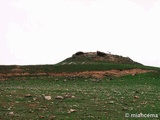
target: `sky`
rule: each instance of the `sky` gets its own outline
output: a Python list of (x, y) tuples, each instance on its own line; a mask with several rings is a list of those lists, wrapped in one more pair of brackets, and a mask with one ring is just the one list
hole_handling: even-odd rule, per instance
[(0, 0), (0, 65), (16, 65), (49, 64), (55, 64), (71, 56), (78, 51), (89, 52), (94, 52), (98, 51), (107, 52), (111, 52), (112, 54), (121, 55), (125, 57), (129, 57), (135, 61), (139, 62), (145, 65), (160, 67), (160, 53), (159, 55), (160, 48), (158, 42), (160, 39), (160, 4), (159, 0)]

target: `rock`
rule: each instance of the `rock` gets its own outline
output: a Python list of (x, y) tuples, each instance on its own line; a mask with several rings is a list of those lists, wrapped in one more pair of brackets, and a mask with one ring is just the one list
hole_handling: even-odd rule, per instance
[(137, 73), (132, 73), (132, 76), (135, 76), (136, 74)]
[(122, 107), (124, 108), (121, 110), (126, 111), (131, 110), (129, 111), (133, 110), (133, 107)]
[(74, 64), (75, 65), (77, 63), (73, 62), (70, 62), (68, 63), (69, 65)]
[(70, 113), (76, 112), (76, 110), (75, 109), (71, 109), (67, 112)]
[(51, 100), (51, 96), (44, 96), (45, 100)]
[(133, 107), (129, 107), (129, 110), (132, 111), (133, 109)]
[(33, 98), (34, 101), (38, 99), (37, 98)]
[(51, 116), (50, 118), (51, 120), (55, 120), (56, 116)]
[(45, 118), (45, 117), (41, 115), (42, 116), (38, 116), (41, 118)]
[(30, 94), (26, 94), (25, 97), (32, 97), (32, 95)]
[(68, 63), (64, 62), (61, 64), (64, 65)]
[(9, 112), (8, 115), (12, 115), (10, 116), (14, 115), (14, 112)]
[(121, 110), (125, 111), (129, 109), (127, 107), (122, 107), (124, 108)]
[(111, 101), (108, 103), (113, 104), (114, 104), (114, 101)]
[(83, 55), (84, 53), (85, 52), (80, 52), (82, 51), (75, 53), (75, 55), (80, 56), (78, 55)]
[(6, 110), (11, 110), (12, 107), (10, 107)]
[(140, 104), (144, 105), (148, 103), (147, 101), (140, 102), (142, 103)]
[(97, 56), (99, 56), (103, 57), (107, 55), (107, 54), (103, 52), (97, 51)]
[(138, 96), (134, 96), (134, 98), (138, 99), (140, 97)]
[(56, 96), (56, 99), (64, 99), (64, 97), (62, 96)]
[(62, 81), (67, 82), (67, 80), (65, 79)]
[(67, 95), (69, 94), (65, 95), (64, 94), (64, 98), (75, 98), (75, 96), (71, 95)]
[(75, 98), (76, 97), (72, 95), (71, 98)]

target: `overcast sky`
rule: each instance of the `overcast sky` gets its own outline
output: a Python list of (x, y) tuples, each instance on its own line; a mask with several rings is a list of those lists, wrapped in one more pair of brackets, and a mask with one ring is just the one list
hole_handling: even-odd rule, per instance
[(160, 4), (159, 0), (0, 0), (0, 64), (3, 65), (19, 64), (17, 65), (40, 64), (54, 64), (63, 60), (78, 51), (91, 52), (98, 51), (109, 52), (131, 58), (132, 59), (145, 65), (156, 66), (160, 66), (160, 46), (158, 41), (160, 40)]

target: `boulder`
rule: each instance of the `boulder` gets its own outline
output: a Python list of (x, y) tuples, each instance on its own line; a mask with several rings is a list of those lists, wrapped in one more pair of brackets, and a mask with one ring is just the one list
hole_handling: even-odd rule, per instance
[(51, 100), (51, 96), (44, 96), (45, 100)]
[(82, 55), (85, 53), (80, 51), (74, 54), (77, 56)]
[(103, 57), (107, 55), (107, 54), (103, 52), (97, 51), (97, 56), (99, 56)]

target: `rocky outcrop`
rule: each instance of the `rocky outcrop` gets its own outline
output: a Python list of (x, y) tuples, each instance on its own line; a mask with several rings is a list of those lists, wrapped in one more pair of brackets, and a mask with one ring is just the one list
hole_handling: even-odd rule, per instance
[[(136, 62), (135, 62), (131, 59), (129, 57), (125, 57), (117, 55), (111, 54), (112, 53), (107, 53), (99, 51), (95, 52), (85, 52), (79, 51), (81, 52), (78, 52), (74, 54), (72, 54), (74, 55), (66, 60), (72, 61), (77, 60), (75, 61), (81, 60), (79, 61), (85, 60), (94, 61), (92, 62), (97, 61), (101, 61), (106, 62), (104, 61), (109, 62), (115, 63), (130, 64), (141, 64)], [(73, 59), (75, 60), (72, 60)]]
[(76, 56), (83, 55), (84, 53), (85, 52), (80, 52), (82, 51), (75, 53)]
[(103, 52), (97, 51), (97, 56), (104, 57), (107, 55), (107, 54)]

